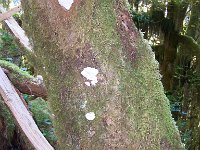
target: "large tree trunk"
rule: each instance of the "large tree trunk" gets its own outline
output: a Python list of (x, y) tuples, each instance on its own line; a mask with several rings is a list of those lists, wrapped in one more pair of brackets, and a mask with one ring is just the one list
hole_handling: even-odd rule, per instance
[[(170, 113), (168, 101), (164, 94), (158, 71), (158, 65), (154, 59), (154, 55), (147, 43), (142, 38), (133, 24), (130, 16), (125, 7), (125, 3), (121, 0), (75, 0), (71, 7), (68, 11), (55, 0), (37, 0), (31, 1), (23, 0), (24, 18), (24, 25), (33, 41), (35, 54), (37, 59), (36, 65), (43, 74), (47, 86), (49, 102), (55, 117), (54, 123), (61, 149), (65, 150), (72, 149), (102, 150), (115, 149), (149, 150), (160, 149), (165, 150), (174, 149), (178, 150), (183, 149), (178, 132)], [(87, 79), (84, 71), (91, 68), (94, 76)]]

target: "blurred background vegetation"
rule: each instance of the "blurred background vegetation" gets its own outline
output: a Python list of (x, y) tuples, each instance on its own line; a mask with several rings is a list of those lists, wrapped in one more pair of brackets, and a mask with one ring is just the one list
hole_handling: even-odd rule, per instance
[(177, 123), (183, 142), (187, 150), (196, 150), (200, 149), (200, 54), (200, 8), (200, 1), (196, 0), (161, 0), (157, 1), (153, 0), (129, 0), (129, 7), (134, 22), (139, 30), (144, 33), (144, 38), (148, 40), (151, 45), (153, 50), (155, 53), (156, 60), (159, 62), (160, 70), (162, 77), (162, 82), (167, 96), (170, 101), (171, 106), (171, 110), (173, 117)]

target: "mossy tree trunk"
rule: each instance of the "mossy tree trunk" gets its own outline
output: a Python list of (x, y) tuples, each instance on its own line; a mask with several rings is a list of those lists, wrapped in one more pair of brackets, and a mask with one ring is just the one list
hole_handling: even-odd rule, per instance
[[(73, 149), (79, 150), (126, 149), (136, 149), (147, 150), (160, 149), (165, 150), (172, 149), (181, 150), (183, 149), (178, 131), (171, 116), (168, 99), (164, 95), (163, 89), (158, 71), (158, 64), (154, 61), (154, 56), (147, 42), (144, 41), (132, 22), (131, 18), (125, 6), (125, 2), (121, 0), (75, 0), (68, 11), (55, 0), (39, 0), (29, 1), (22, 1), (24, 12), (24, 25), (34, 44), (34, 52), (37, 59), (35, 64), (43, 74), (48, 91), (48, 96), (51, 109), (55, 116), (54, 123), (60, 146), (62, 150)], [(83, 72), (88, 68), (94, 71), (96, 76), (86, 78)]]

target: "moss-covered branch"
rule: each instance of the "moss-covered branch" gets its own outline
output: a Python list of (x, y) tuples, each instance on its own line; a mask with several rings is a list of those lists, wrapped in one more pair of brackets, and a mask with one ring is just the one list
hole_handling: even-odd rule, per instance
[(12, 82), (17, 89), (21, 92), (27, 94), (34, 95), (38, 97), (42, 97), (46, 99), (47, 97), (47, 92), (42, 80), (43, 79), (37, 78), (35, 78), (28, 73), (29, 72), (23, 71), (17, 66), (13, 64), (6, 61), (0, 60), (0, 65), (3, 69), (4, 67), (4, 71)]
[(10, 17), (14, 14), (20, 11), (21, 10), (21, 6), (18, 6), (8, 11), (3, 13), (4, 14), (0, 14), (0, 21), (4, 20)]
[(181, 44), (186, 47), (188, 48), (184, 50), (186, 50), (190, 53), (192, 53), (194, 55), (199, 55), (200, 53), (200, 47), (198, 43), (190, 36), (184, 35), (179, 35), (178, 38), (179, 44)]

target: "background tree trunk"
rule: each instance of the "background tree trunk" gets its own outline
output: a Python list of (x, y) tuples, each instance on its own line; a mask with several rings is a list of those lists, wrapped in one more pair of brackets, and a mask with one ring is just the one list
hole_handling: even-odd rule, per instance
[[(185, 45), (181, 45), (180, 49), (181, 51), (180, 52), (182, 57), (185, 57), (185, 60), (189, 60), (181, 64), (181, 62), (180, 61), (178, 65), (184, 68), (185, 75), (182, 75), (189, 79), (187, 79), (185, 84), (184, 87), (187, 87), (187, 94), (185, 91), (184, 94), (183, 108), (188, 108), (184, 110), (181, 110), (186, 113), (187, 113), (187, 125), (184, 130), (190, 133), (191, 139), (188, 144), (188, 149), (192, 150), (195, 149), (200, 149), (200, 121), (199, 123), (200, 117), (200, 87), (197, 81), (199, 77), (200, 73), (200, 52), (198, 51), (194, 51), (191, 44), (186, 43)], [(200, 17), (200, 10), (199, 12), (200, 6), (200, 2), (194, 2), (192, 6), (191, 14), (190, 19), (189, 26), (188, 26), (186, 35), (191, 37), (196, 40), (198, 44), (200, 43), (199, 36), (199, 34), (200, 22), (198, 21)], [(192, 77), (190, 77), (190, 72), (192, 72)], [(190, 85), (189, 87), (187, 82), (189, 81)], [(193, 63), (188, 63), (188, 62), (192, 62)], [(187, 68), (186, 66), (187, 63)]]
[[(139, 149), (144, 150), (161, 149), (163, 150), (174, 149), (178, 150), (183, 149), (180, 139), (178, 131), (171, 116), (168, 101), (164, 94), (158, 71), (158, 65), (154, 59), (154, 55), (147, 43), (143, 39), (133, 24), (130, 16), (125, 7), (125, 3), (121, 0), (75, 0), (71, 7), (68, 11), (55, 0), (43, 0), (27, 1), (23, 1), (24, 17), (24, 24), (30, 37), (32, 38), (34, 46), (34, 50), (37, 60), (35, 65), (43, 74), (47, 87), (50, 106), (55, 116), (54, 123), (61, 149), (74, 149), (78, 150), (101, 149)], [(93, 78), (96, 84), (86, 79), (81, 73), (86, 67), (91, 67), (98, 70), (97, 80)], [(86, 117), (88, 114), (92, 114), (91, 118)]]
[[(166, 16), (170, 19), (166, 19), (165, 25), (166, 26), (162, 28), (166, 28), (165, 31), (162, 29), (164, 32), (164, 57), (163, 62), (159, 65), (161, 65), (161, 74), (163, 75), (162, 82), (166, 91), (168, 91), (173, 90), (174, 86), (174, 82), (175, 66), (175, 62), (177, 53), (178, 41), (178, 36), (182, 29), (184, 17), (187, 10), (188, 4), (185, 2), (178, 3), (178, 2), (173, 1), (168, 4), (168, 16)], [(167, 28), (165, 27), (168, 26)]]

